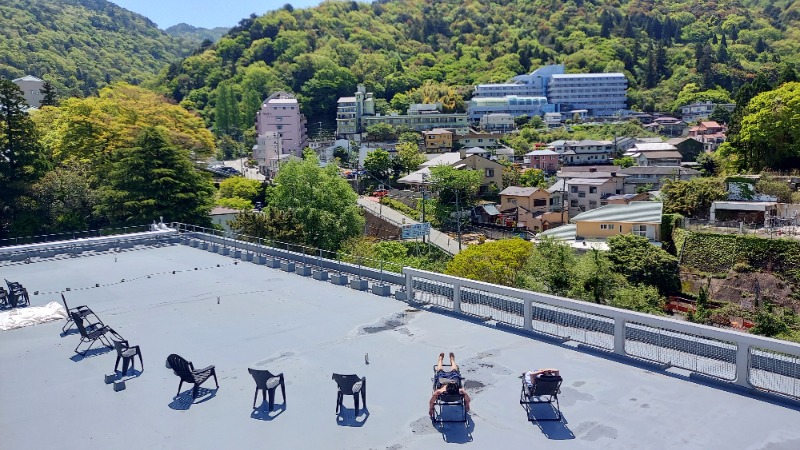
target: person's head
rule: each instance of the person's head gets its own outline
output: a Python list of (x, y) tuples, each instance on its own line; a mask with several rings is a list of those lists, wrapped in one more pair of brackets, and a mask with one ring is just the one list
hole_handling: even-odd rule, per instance
[(447, 394), (454, 395), (459, 393), (459, 388), (458, 383), (454, 382), (453, 382), (446, 384), (446, 391), (445, 391)]

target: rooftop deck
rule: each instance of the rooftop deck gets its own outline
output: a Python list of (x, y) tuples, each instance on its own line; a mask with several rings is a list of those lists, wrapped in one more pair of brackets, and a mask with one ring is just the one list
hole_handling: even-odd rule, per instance
[[(572, 347), (409, 306), (401, 301), (357, 291), (177, 244), (97, 253), (78, 257), (0, 264), (0, 276), (27, 286), (33, 307), (55, 300), (63, 290), (71, 306), (89, 305), (105, 322), (142, 349), (146, 369), (119, 393), (104, 383), (104, 375), (113, 371), (114, 351), (79, 357), (72, 351), (80, 338), (75, 334), (60, 336), (62, 321), (0, 333), (0, 446), (5, 449), (75, 448), (240, 448), (257, 445), (296, 448), (441, 448), (450, 443), (469, 443), (476, 448), (542, 448), (702, 448), (794, 449), (800, 447), (797, 408), (689, 379), (684, 373), (625, 363)], [(455, 351), (474, 402), (468, 425), (450, 423), (439, 429), (426, 417), (433, 363), (442, 351)], [(521, 371), (545, 366), (560, 368), (565, 380), (560, 398), (564, 422), (529, 422), (518, 401)], [(220, 388), (191, 404), (186, 394), (175, 400), (178, 379), (164, 364), (169, 353), (179, 353), (199, 366), (216, 365)], [(269, 417), (251, 409), (255, 385), (246, 368), (264, 368), (286, 374), (288, 401)], [(331, 372), (354, 373), (368, 377), (368, 416), (354, 422), (351, 398), (340, 421), (334, 413), (336, 391)]]

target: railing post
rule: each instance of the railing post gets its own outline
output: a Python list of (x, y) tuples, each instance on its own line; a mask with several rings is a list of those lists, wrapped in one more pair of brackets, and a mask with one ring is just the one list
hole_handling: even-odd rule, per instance
[(406, 288), (406, 302), (413, 302), (414, 300), (413, 278), (410, 273), (404, 271)]
[(614, 318), (614, 352), (621, 356), (625, 356), (625, 320), (622, 318), (616, 317), (618, 318)]
[(750, 389), (752, 386), (749, 381), (749, 345), (737, 341), (736, 356), (736, 377), (734, 382), (736, 385)]
[(533, 331), (532, 322), (533, 318), (532, 317), (532, 300), (529, 298), (525, 298), (523, 301), (523, 312), (524, 316), (523, 329), (529, 331)]
[(457, 313), (462, 313), (461, 306), (461, 286), (457, 283), (453, 283), (453, 311)]

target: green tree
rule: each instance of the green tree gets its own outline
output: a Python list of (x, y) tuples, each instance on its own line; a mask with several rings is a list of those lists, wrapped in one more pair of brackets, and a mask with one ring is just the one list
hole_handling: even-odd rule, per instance
[(536, 245), (536, 250), (526, 263), (521, 285), (527, 289), (543, 291), (554, 295), (567, 296), (571, 290), (576, 279), (575, 274), (577, 260), (574, 250), (569, 246), (561, 242), (552, 239), (544, 238)]
[(49, 81), (45, 81), (42, 88), (41, 93), (43, 94), (43, 98), (41, 102), (41, 107), (48, 106), (57, 106), (58, 102), (56, 90), (54, 86)]
[(570, 297), (583, 299), (597, 303), (607, 303), (611, 299), (613, 294), (618, 287), (626, 284), (624, 278), (614, 272), (612, 264), (606, 255), (597, 249), (593, 249), (579, 258), (575, 268), (575, 274), (576, 278), (573, 283), (570, 293)]
[(417, 143), (403, 142), (396, 146), (396, 153), (395, 158), (400, 168), (402, 173), (408, 173), (417, 170), (419, 166), (426, 161), (425, 155), (420, 152)]
[(623, 168), (627, 168), (635, 165), (636, 164), (635, 160), (631, 157), (630, 156), (626, 156), (624, 157), (618, 158), (614, 160), (614, 164), (618, 166)]
[(222, 136), (226, 135), (235, 137), (238, 136), (240, 121), (239, 106), (234, 93), (229, 83), (222, 83), (217, 87), (217, 92), (215, 114), (215, 122), (214, 131), (218, 136)]
[(450, 166), (440, 165), (431, 168), (431, 185), (433, 190), (439, 193), (439, 197), (434, 214), (439, 223), (451, 229), (456, 221), (464, 219), (459, 215), (464, 211), (468, 211), (474, 206), (483, 177), (483, 173), (473, 170), (460, 170)]
[(703, 176), (709, 177), (713, 177), (718, 175), (721, 169), (719, 161), (716, 153), (701, 153), (696, 157), (696, 161), (700, 166), (700, 170)]
[(717, 105), (707, 119), (723, 124), (727, 124), (730, 123), (732, 116), (732, 112), (725, 108)]
[(177, 221), (206, 226), (210, 224), (209, 212), (213, 202), (213, 186), (207, 176), (196, 170), (187, 151), (174, 147), (169, 140), (167, 130), (162, 127), (148, 127), (141, 132), (133, 147), (116, 150), (112, 157), (111, 169), (99, 190), (99, 199), (94, 211), (112, 224), (147, 224), (161, 217), (169, 221)]
[(502, 175), (502, 179), (503, 189), (512, 186), (521, 186), (521, 173), (517, 166), (512, 165), (508, 165), (503, 168)]
[(615, 291), (611, 299), (610, 306), (658, 315), (664, 315), (665, 299), (654, 286), (644, 285), (630, 285), (619, 288)]
[(255, 201), (262, 193), (262, 184), (258, 181), (239, 176), (228, 178), (220, 182), (219, 189), (220, 198), (239, 198), (247, 200), (251, 202)]
[(292, 160), (283, 164), (274, 181), (274, 187), (269, 198), (269, 206), (282, 211), (291, 211), (294, 217), (303, 227), (303, 243), (315, 247), (330, 250), (338, 250), (345, 241), (362, 233), (365, 222), (357, 202), (357, 196), (346, 180), (342, 178), (336, 165), (330, 164), (323, 168), (319, 167), (319, 159), (313, 154), (309, 153), (304, 160)]
[(686, 181), (680, 180), (666, 180), (661, 189), (665, 213), (674, 213), (693, 218), (705, 218), (709, 216), (710, 208), (713, 202), (727, 199), (727, 193), (724, 182), (721, 178), (709, 177), (701, 177)]
[(223, 207), (234, 209), (242, 211), (253, 210), (253, 203), (247, 199), (236, 197), (225, 197), (217, 199), (216, 205)]
[(391, 141), (396, 139), (396, 131), (394, 127), (388, 124), (382, 123), (377, 123), (372, 125), (371, 125), (366, 128), (367, 136), (367, 141), (378, 142), (384, 142)]
[(29, 183), (37, 179), (44, 171), (47, 165), (42, 156), (38, 133), (33, 122), (26, 111), (27, 106), (21, 91), (15, 83), (0, 77), (0, 187), (0, 232), (0, 236), (5, 235), (8, 231), (15, 213), (14, 199), (21, 195)]
[(514, 239), (507, 239), (470, 246), (455, 256), (447, 265), (445, 274), (481, 281), (508, 286), (516, 286), (520, 272), (533, 252), (533, 244), (524, 240), (516, 238)]
[(94, 223), (92, 211), (96, 201), (95, 191), (90, 186), (90, 175), (87, 164), (72, 163), (68, 166), (55, 168), (27, 188), (25, 193), (14, 202), (18, 205), (13, 228), (14, 234), (35, 235), (87, 230)]
[(519, 180), (520, 186), (527, 187), (533, 187), (546, 188), (546, 181), (545, 176), (543, 171), (539, 169), (528, 169), (521, 172), (520, 178)]
[(380, 180), (385, 181), (388, 179), (392, 165), (392, 161), (388, 151), (381, 149), (376, 149), (367, 154), (364, 160), (364, 168), (371, 176)]
[(607, 241), (609, 246), (608, 257), (614, 267), (614, 271), (623, 275), (632, 284), (642, 284), (656, 287), (661, 295), (669, 295), (680, 291), (680, 283), (678, 262), (677, 258), (664, 250), (651, 244), (647, 238), (630, 234), (611, 236)]
[(293, 210), (281, 210), (274, 208), (268, 207), (259, 212), (255, 212), (248, 209), (238, 213), (229, 224), (232, 230), (247, 236), (271, 239), (281, 242), (294, 243), (298, 244), (303, 243), (305, 234), (302, 222), (296, 219)]

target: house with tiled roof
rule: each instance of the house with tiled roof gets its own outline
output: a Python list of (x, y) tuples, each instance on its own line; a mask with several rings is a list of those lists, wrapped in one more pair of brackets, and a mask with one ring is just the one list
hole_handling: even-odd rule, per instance
[(703, 143), (705, 152), (711, 152), (716, 150), (726, 139), (726, 134), (727, 128), (715, 121), (704, 121), (689, 129), (689, 136)]

